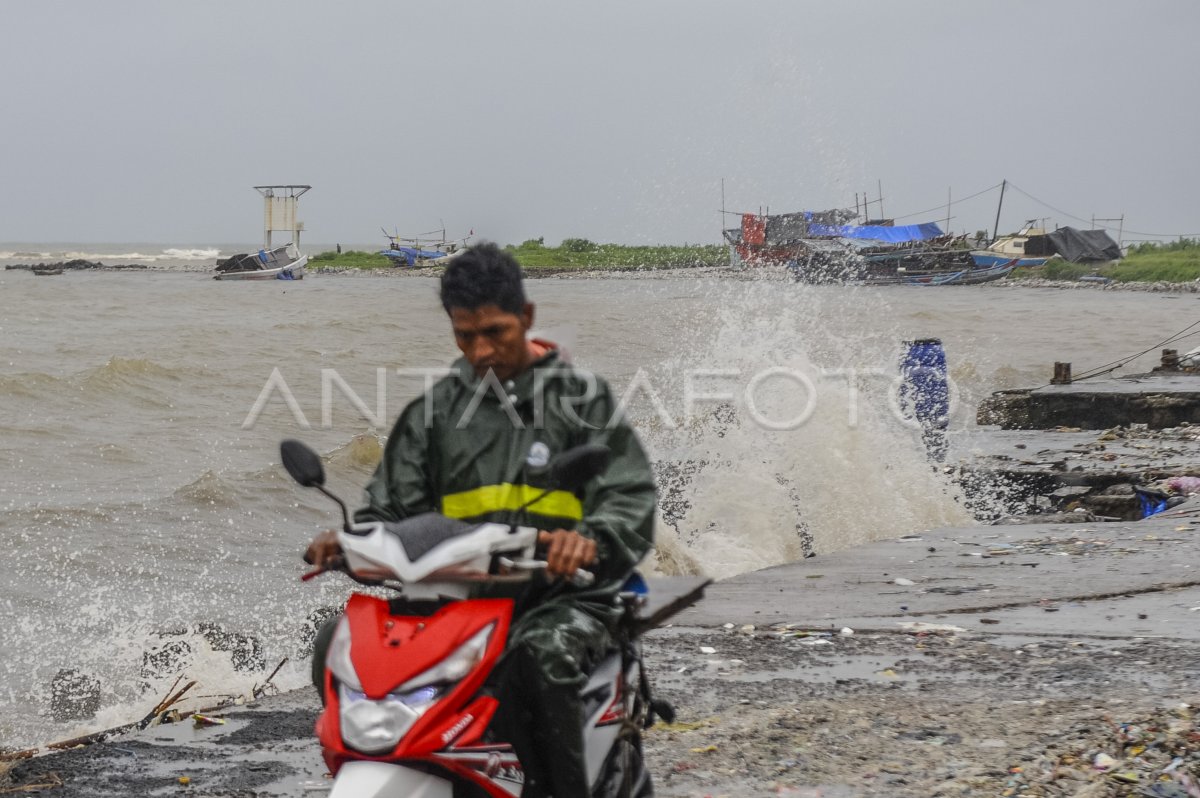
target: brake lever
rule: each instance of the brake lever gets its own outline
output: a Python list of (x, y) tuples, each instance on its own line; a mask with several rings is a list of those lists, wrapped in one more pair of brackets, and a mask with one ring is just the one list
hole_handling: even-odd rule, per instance
[(328, 561), (327, 565), (315, 569), (307, 572), (301, 575), (301, 581), (307, 582), (327, 572), (345, 570), (345, 559), (342, 557), (335, 557)]
[(595, 583), (595, 574), (582, 568), (578, 568), (570, 578), (570, 582), (577, 587), (589, 587)]

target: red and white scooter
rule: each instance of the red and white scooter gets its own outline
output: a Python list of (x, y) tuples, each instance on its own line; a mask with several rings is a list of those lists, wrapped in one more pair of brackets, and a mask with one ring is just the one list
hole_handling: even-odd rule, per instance
[[(526, 771), (509, 743), (499, 739), (490, 727), (500, 701), (485, 687), (505, 647), (513, 611), (512, 599), (468, 599), (471, 586), (484, 582), (526, 580), (546, 563), (534, 559), (537, 529), (492, 523), (468, 524), (431, 512), (397, 523), (351, 524), (344, 503), (324, 487), (324, 470), (318, 455), (299, 441), (289, 440), (280, 445), (284, 467), (299, 484), (321, 490), (341, 505), (344, 523), (338, 537), (345, 556), (341, 571), (363, 584), (394, 590), (394, 599), (354, 592), (337, 624), (327, 655), (324, 680), (325, 707), (315, 726), (326, 762), (335, 777), (332, 798), (402, 796), (406, 798), (519, 797), (526, 781)], [(586, 709), (585, 752), (593, 796), (636, 798), (652, 795), (649, 775), (642, 761), (641, 733), (656, 714), (670, 721), (674, 712), (663, 702), (651, 701), (641, 659), (640, 634), (699, 599), (707, 580), (693, 579), (672, 587), (666, 604), (651, 612), (644, 587), (619, 594), (624, 613), (616, 649), (596, 667), (582, 693)], [(589, 446), (566, 451), (550, 465), (555, 489), (579, 489), (604, 468), (609, 453), (605, 447)], [(575, 578), (584, 582), (592, 576), (582, 571)]]

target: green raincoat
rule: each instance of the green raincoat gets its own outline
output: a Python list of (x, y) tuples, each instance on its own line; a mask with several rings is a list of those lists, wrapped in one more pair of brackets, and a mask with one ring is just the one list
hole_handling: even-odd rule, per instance
[[(358, 521), (394, 521), (430, 510), (467, 521), (517, 523), (545, 530), (574, 529), (597, 542), (596, 583), (588, 589), (535, 586), (526, 594), (510, 636), (505, 681), (500, 687), (508, 697), (496, 725), (513, 742), (529, 776), (523, 795), (587, 796), (588, 792), (582, 746), (583, 708), (577, 694), (589, 671), (611, 645), (612, 624), (618, 613), (612, 600), (652, 544), (656, 494), (650, 464), (632, 428), (623, 420), (609, 386), (600, 378), (572, 367), (553, 349), (504, 385), (493, 377), (480, 380), (465, 359), (456, 360), (451, 373), (406, 407), (389, 436), (381, 462), (366, 489), (367, 505), (355, 513)], [(611, 465), (579, 495), (556, 490), (520, 513), (516, 510), (549, 486), (546, 464), (557, 454), (584, 443), (601, 443), (612, 449)]]

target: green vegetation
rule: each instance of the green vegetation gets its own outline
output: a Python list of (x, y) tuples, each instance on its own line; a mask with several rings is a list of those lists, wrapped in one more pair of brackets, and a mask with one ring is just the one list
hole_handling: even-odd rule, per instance
[(1145, 243), (1130, 248), (1128, 256), (1115, 265), (1100, 272), (1120, 282), (1144, 281), (1188, 282), (1200, 278), (1200, 239), (1181, 239), (1167, 244)]
[(506, 247), (517, 259), (525, 272), (532, 275), (549, 272), (602, 270), (606, 271), (723, 266), (729, 264), (728, 250), (722, 245), (632, 246), (612, 244), (598, 244), (582, 238), (565, 238), (559, 247), (546, 247), (542, 238), (528, 240), (519, 245)]
[(309, 263), (310, 267), (317, 271), (327, 268), (340, 268), (369, 269), (390, 267), (391, 263), (385, 256), (370, 252), (351, 250), (341, 253), (330, 251), (323, 252), (310, 258)]
[(1070, 263), (1058, 258), (1051, 259), (1042, 267), (1034, 269), (1020, 268), (1013, 274), (1013, 278), (1036, 277), (1052, 280), (1077, 280), (1083, 276), (1092, 274), (1106, 277), (1118, 282), (1189, 282), (1200, 279), (1200, 239), (1182, 239), (1162, 244), (1147, 242), (1132, 247), (1121, 261), (1101, 264)]
[[(727, 265), (729, 261), (728, 250), (722, 245), (648, 246), (628, 246), (612, 244), (599, 244), (583, 238), (567, 238), (557, 247), (547, 247), (542, 238), (528, 240), (517, 246), (509, 245), (504, 248), (514, 255), (526, 273), (532, 276), (569, 271), (603, 271), (678, 268)], [(310, 267), (317, 272), (323, 269), (370, 269), (393, 268), (392, 262), (382, 254), (357, 251), (337, 252), (326, 251), (310, 258)], [(436, 268), (435, 261), (424, 265)]]
[(1093, 264), (1081, 263), (1073, 263), (1066, 261), (1061, 258), (1056, 257), (1049, 260), (1039, 271), (1042, 278), (1052, 280), (1076, 280), (1085, 275), (1095, 274), (1097, 270)]

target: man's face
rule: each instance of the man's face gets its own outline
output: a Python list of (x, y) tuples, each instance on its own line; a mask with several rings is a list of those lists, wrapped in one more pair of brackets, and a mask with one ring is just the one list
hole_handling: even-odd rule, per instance
[(527, 368), (530, 357), (525, 337), (533, 322), (533, 305), (527, 302), (519, 314), (510, 313), (493, 304), (484, 305), (475, 309), (451, 308), (449, 312), (456, 343), (478, 377), (482, 377), (491, 369), (501, 382), (514, 378)]

